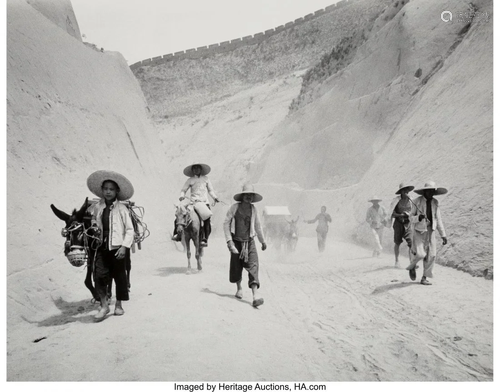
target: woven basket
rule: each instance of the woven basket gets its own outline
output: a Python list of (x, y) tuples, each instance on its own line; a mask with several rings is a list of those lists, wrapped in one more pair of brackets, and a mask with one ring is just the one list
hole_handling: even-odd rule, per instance
[(76, 267), (80, 267), (84, 265), (87, 261), (88, 260), (88, 256), (86, 252), (83, 248), (76, 248), (78, 249), (73, 249), (66, 255), (71, 265), (75, 266)]

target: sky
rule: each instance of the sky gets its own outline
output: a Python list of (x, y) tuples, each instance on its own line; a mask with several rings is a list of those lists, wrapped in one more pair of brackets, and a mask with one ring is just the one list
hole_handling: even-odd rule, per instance
[(258, 33), (279, 26), (335, 3), (339, 0), (124, 0), (71, 0), (84, 42), (92, 43), (107, 50), (121, 52), (129, 64), (146, 59), (167, 54), (226, 41)]

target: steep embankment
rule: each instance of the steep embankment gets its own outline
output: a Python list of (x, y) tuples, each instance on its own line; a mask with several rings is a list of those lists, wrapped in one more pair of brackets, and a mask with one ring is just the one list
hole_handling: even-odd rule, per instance
[[(363, 218), (371, 194), (381, 195), (387, 206), (400, 181), (407, 180), (419, 187), (431, 178), (450, 190), (449, 194), (440, 198), (451, 246), (441, 249), (440, 258), (444, 262), (477, 275), (492, 276), (492, 22), (484, 18), (485, 13), (491, 16), (491, 1), (476, 2), (477, 15), (470, 22), (458, 20), (452, 24), (443, 22), (437, 17), (444, 8), (467, 14), (468, 3), (420, 1), (407, 3), (381, 30), (374, 31), (348, 66), (309, 91), (310, 96), (316, 96), (312, 103), (295, 112), (275, 130), (275, 137), (262, 155), (259, 167), (253, 174), (254, 181), (269, 183), (294, 181), (304, 188), (326, 188), (353, 187), (333, 192), (328, 204), (342, 207), (334, 214), (343, 232), (356, 232), (358, 239), (368, 238)], [(297, 160), (300, 151), (307, 151), (306, 160)], [(480, 195), (484, 202), (479, 205), (475, 199)], [(389, 247), (391, 241), (388, 237), (385, 244)]]
[(161, 178), (157, 168), (161, 167), (162, 151), (158, 150), (158, 139), (148, 131), (150, 127), (145, 111), (146, 104), (138, 84), (120, 53), (102, 53), (91, 50), (67, 31), (68, 9), (72, 12), (70, 2), (60, 2), (60, 7), (43, 7), (43, 2), (38, 2), (36, 9), (24, 0), (8, 1), (7, 68), (7, 231), (8, 323), (16, 323), (20, 316), (32, 316), (35, 311), (58, 312), (53, 301), (78, 287), (84, 292), (82, 270), (70, 266), (62, 252), (63, 240), (59, 234), (64, 222), (57, 219), (49, 207), (52, 202), (67, 213), (82, 204), (86, 196), (92, 197), (86, 186), (86, 178), (93, 170), (106, 169), (118, 171), (130, 178), (137, 190), (133, 199), (146, 208), (146, 213), (154, 216), (152, 204), (155, 197), (159, 197), (162, 184), (150, 178)]
[[(263, 49), (268, 43), (200, 60), (184, 60), (168, 64), (170, 79), (179, 79), (173, 84), (164, 84), (164, 89), (174, 86), (190, 86), (188, 97), (199, 95), (199, 111), (159, 121), (157, 125), (162, 139), (175, 138), (180, 154), (168, 152), (173, 166), (188, 164), (186, 157), (199, 156), (214, 166), (212, 179), (229, 197), (247, 179), (258, 184), (258, 189), (266, 193), (266, 204), (288, 204), (294, 213), (306, 217), (314, 216), (322, 205), (326, 205), (334, 218), (333, 233), (366, 243), (369, 238), (364, 220), (369, 197), (378, 193), (387, 207), (401, 181), (411, 181), (418, 187), (431, 178), (451, 191), (440, 199), (451, 245), (439, 251), (440, 261), (477, 275), (492, 276), (492, 13), (491, 0), (475, 2), (476, 18), (456, 18), (452, 24), (440, 20), (441, 10), (450, 9), (457, 15), (472, 15), (466, 1), (394, 1), (379, 12), (376, 20), (367, 20), (357, 29), (341, 31), (330, 40), (328, 48), (299, 50), (296, 37), (277, 34), (274, 38), (274, 57), (257, 56), (254, 51)], [(300, 86), (301, 73), (283, 69), (283, 74), (268, 73), (264, 70), (282, 61), (282, 56), (302, 59), (300, 65), (309, 67)], [(158, 79), (141, 79), (150, 106), (162, 105), (164, 101), (157, 99)], [(219, 75), (231, 75), (233, 67), (229, 60), (237, 57), (248, 68), (248, 72), (228, 77), (223, 84)], [(385, 247), (392, 249), (392, 230), (386, 230)], [(198, 67), (203, 70), (203, 78), (196, 78), (191, 71)], [(312, 226), (301, 228), (302, 233), (313, 235)], [(175, 99), (178, 88), (174, 87), (167, 100)], [(306, 31), (316, 22), (310, 21), (300, 27)], [(186, 114), (194, 109), (179, 102)], [(221, 98), (219, 86), (224, 86), (227, 97)], [(251, 73), (249, 64), (263, 64)], [(334, 22), (336, 14), (322, 16)], [(475, 200), (480, 194), (484, 201), (480, 206)], [(159, 72), (166, 72), (166, 66), (159, 66)], [(155, 67), (142, 67), (153, 73)]]
[(257, 44), (247, 45), (226, 53), (211, 54), (199, 59), (184, 59), (173, 61), (167, 61), (162, 64), (142, 66), (133, 71), (140, 82), (152, 114), (156, 119), (192, 113), (205, 105), (235, 94), (256, 84), (287, 75), (295, 71), (306, 69), (319, 60), (324, 53), (329, 52), (346, 35), (359, 34), (370, 25), (390, 0), (354, 0), (336, 10), (322, 15), (302, 24), (298, 24), (272, 36)]

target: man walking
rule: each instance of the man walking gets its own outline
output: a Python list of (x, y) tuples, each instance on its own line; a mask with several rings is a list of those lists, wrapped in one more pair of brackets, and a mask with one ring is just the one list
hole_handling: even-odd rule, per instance
[(253, 185), (244, 185), (242, 192), (234, 195), (234, 199), (237, 203), (233, 204), (229, 209), (223, 224), (224, 232), (228, 248), (231, 253), (229, 277), (231, 283), (236, 283), (237, 289), (235, 296), (239, 299), (243, 298), (242, 283), (242, 273), (244, 268), (248, 273), (248, 286), (252, 289), (253, 299), (252, 305), (255, 307), (261, 306), (264, 302), (258, 291), (260, 287), (259, 274), (259, 262), (255, 238), (256, 236), (261, 244), (262, 251), (265, 251), (267, 247), (264, 238), (257, 209), (253, 204), (262, 200), (262, 196), (254, 191)]
[(387, 214), (383, 206), (382, 207), (379, 203), (383, 200), (375, 196), (368, 201), (372, 203), (372, 206), (368, 208), (366, 216), (366, 221), (370, 226), (371, 231), (373, 235), (374, 241), (374, 248), (373, 252), (372, 257), (379, 257), (381, 252), (383, 248), (382, 243), (383, 233), (384, 227), (386, 223)]
[(399, 267), (399, 249), (404, 238), (410, 250), (411, 246), (410, 223), (409, 217), (411, 210), (411, 200), (408, 195), (415, 187), (406, 183), (401, 183), (398, 190), (396, 192), (397, 196), (392, 200), (389, 210), (394, 221), (393, 225), (394, 235), (394, 245), (395, 267)]
[(326, 206), (321, 206), (321, 212), (312, 220), (304, 220), (305, 223), (312, 224), (318, 221), (318, 224), (316, 229), (317, 235), (318, 248), (320, 252), (323, 252), (325, 248), (326, 239), (329, 228), (328, 224), (332, 222), (331, 216), (326, 212)]
[(427, 279), (433, 277), (432, 271), (435, 263), (437, 242), (436, 235), (436, 228), (441, 237), (443, 246), (447, 244), (447, 239), (444, 226), (441, 217), (440, 207), (438, 201), (433, 196), (446, 194), (448, 189), (435, 186), (435, 182), (429, 181), (422, 188), (414, 191), (421, 196), (414, 200), (410, 216), (413, 227), (413, 236), (410, 265), (407, 267), (411, 280), (416, 280), (416, 267), (418, 262), (423, 259), (424, 270), (422, 278), (420, 283), (424, 285), (432, 285)]

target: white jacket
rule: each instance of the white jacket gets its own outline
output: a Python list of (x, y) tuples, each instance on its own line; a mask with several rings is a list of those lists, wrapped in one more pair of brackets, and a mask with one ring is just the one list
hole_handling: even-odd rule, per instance
[[(109, 249), (116, 249), (122, 246), (129, 248), (132, 246), (134, 239), (134, 234), (135, 234), (132, 222), (128, 208), (117, 200), (111, 204), (109, 228), (110, 228)], [(104, 198), (100, 200), (100, 201), (89, 207), (89, 211), (92, 215), (92, 224), (96, 223), (101, 231), (101, 238), (103, 229), (102, 220), (102, 215), (106, 206)]]
[[(427, 231), (427, 225), (426, 220), (419, 221), (418, 218), (420, 214), (426, 215), (426, 207), (427, 209), (426, 199), (424, 196), (420, 196), (413, 200), (412, 206), (412, 210), (410, 216), (410, 220), (413, 225), (415, 230), (422, 232)], [(446, 237), (445, 229), (442, 220), (438, 200), (433, 197), (431, 202), (432, 218), (432, 231), (437, 229), (441, 237)]]

